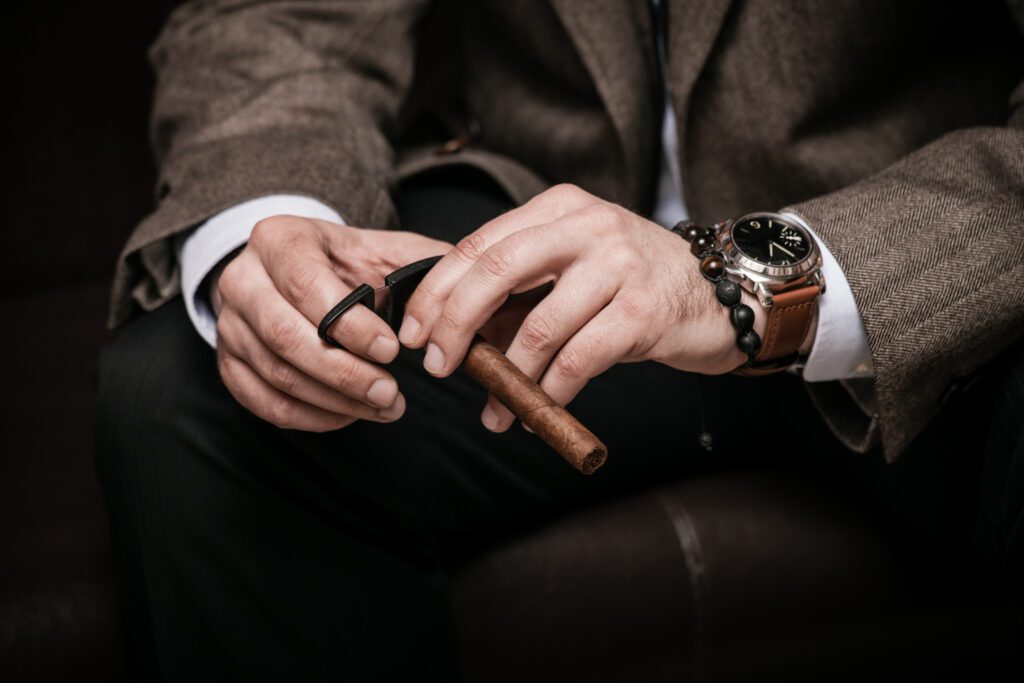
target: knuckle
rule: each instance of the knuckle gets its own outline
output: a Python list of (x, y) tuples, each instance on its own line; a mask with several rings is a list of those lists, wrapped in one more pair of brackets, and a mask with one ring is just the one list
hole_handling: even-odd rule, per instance
[(557, 201), (561, 203), (570, 204), (578, 203), (590, 195), (573, 183), (559, 183), (548, 190), (545, 194)]
[(272, 362), (269, 367), (265, 368), (266, 378), (271, 384), (287, 394), (293, 394), (299, 383), (300, 378), (297, 370), (292, 366), (286, 363), (280, 362)]
[(218, 319), (216, 326), (216, 342), (218, 354), (231, 355), (239, 358), (243, 358), (247, 356), (249, 351), (247, 341), (244, 335), (240, 334), (237, 324), (226, 323), (223, 319)]
[(503, 279), (509, 276), (513, 272), (515, 261), (511, 249), (501, 246), (495, 246), (485, 252), (479, 261), (480, 265), (484, 272), (493, 277), (499, 279)]
[(335, 387), (354, 389), (360, 377), (358, 364), (349, 359), (345, 359), (341, 362), (337, 363), (330, 374), (331, 380)]
[(290, 356), (300, 345), (302, 341), (298, 329), (293, 325), (276, 318), (271, 318), (266, 324), (265, 343), (277, 354), (284, 357)]
[(405, 312), (414, 316), (419, 320), (423, 320), (423, 313), (442, 299), (442, 295), (435, 281), (428, 277), (423, 280), (416, 288), (415, 292), (410, 298), (406, 306)]
[(274, 215), (260, 220), (255, 223), (252, 232), (252, 239), (264, 242), (269, 239), (273, 240), (289, 232), (294, 223), (294, 218), (286, 215)]
[(232, 384), (233, 376), (233, 371), (227, 353), (220, 347), (219, 347), (216, 354), (217, 367), (220, 375), (225, 384), (229, 386)]
[(219, 294), (223, 301), (229, 301), (233, 300), (238, 292), (237, 288), (243, 279), (242, 272), (244, 269), (244, 264), (240, 258), (235, 258), (226, 265), (221, 272), (216, 281), (216, 287)]
[(271, 243), (279, 236), (280, 230), (283, 226), (279, 216), (275, 216), (262, 219), (255, 223), (251, 232), (249, 240), (249, 244), (254, 248), (259, 250)]
[(431, 311), (445, 297), (442, 290), (443, 284), (435, 277), (431, 277), (433, 272), (427, 275), (416, 287), (405, 307), (405, 313), (410, 314), (418, 320), (423, 321), (426, 312)]
[(487, 249), (487, 243), (483, 236), (478, 232), (474, 232), (464, 237), (456, 244), (455, 249), (456, 254), (465, 261), (470, 262), (475, 262)]
[[(230, 333), (226, 315), (222, 314), (217, 319), (215, 327), (215, 331), (218, 343), (218, 347), (225, 346), (225, 342), (230, 346)], [(219, 352), (218, 357), (221, 355)]]
[(292, 402), (282, 397), (272, 397), (264, 404), (262, 412), (262, 417), (272, 424), (280, 428), (287, 428), (293, 424), (296, 416), (296, 411)]
[(559, 378), (563, 380), (575, 380), (584, 377), (586, 370), (585, 351), (577, 347), (567, 347), (560, 352), (554, 363), (554, 370)]
[(239, 370), (243, 363), (227, 354), (220, 352), (217, 358), (217, 366), (222, 382), (232, 396), (243, 406), (255, 412), (252, 407), (250, 398), (243, 389), (239, 376)]
[(618, 300), (617, 305), (619, 313), (623, 320), (627, 322), (639, 320), (647, 316), (650, 308), (646, 302), (639, 296), (623, 296)]
[(616, 245), (616, 247), (606, 250), (604, 259), (608, 267), (612, 272), (629, 273), (634, 271), (642, 257), (640, 253), (630, 245)]
[(462, 316), (450, 305), (446, 305), (439, 316), (437, 324), (439, 328), (449, 330), (457, 330), (461, 329), (463, 322)]
[(288, 270), (284, 278), (284, 292), (287, 298), (293, 301), (309, 298), (313, 295), (317, 281), (319, 276), (316, 270), (296, 265)]
[(613, 229), (617, 227), (619, 223), (619, 213), (613, 206), (603, 203), (598, 203), (588, 206), (581, 210), (581, 217), (592, 229), (604, 230)]
[(529, 351), (534, 353), (548, 351), (554, 346), (555, 330), (549, 319), (539, 315), (531, 315), (523, 323), (520, 332), (523, 346)]

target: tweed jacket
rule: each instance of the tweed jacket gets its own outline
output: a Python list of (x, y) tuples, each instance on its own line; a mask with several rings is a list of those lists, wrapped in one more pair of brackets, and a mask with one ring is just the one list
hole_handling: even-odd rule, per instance
[[(833, 432), (853, 451), (880, 449), (888, 461), (897, 458), (947, 399), (1024, 331), (1024, 3), (982, 0), (835, 0), (668, 0), (665, 78), (678, 130), (685, 199), (693, 219), (704, 223), (755, 210), (795, 209), (815, 228), (846, 274), (866, 329), (875, 377), (804, 384)], [(469, 164), (489, 173), (519, 203), (557, 182), (569, 182), (642, 213), (651, 212), (660, 154), (658, 122), (663, 98), (648, 0), (209, 0), (183, 5), (173, 14), (149, 52), (157, 77), (151, 132), (159, 168), (157, 207), (131, 234), (117, 266), (111, 309), (112, 326), (160, 305), (180, 291), (172, 238), (231, 205), (262, 195), (285, 192), (318, 198), (358, 227), (396, 226), (390, 193), (398, 179), (444, 164)], [(410, 133), (430, 109), (435, 125), (417, 138)], [(437, 151), (446, 138), (459, 136), (461, 142)]]

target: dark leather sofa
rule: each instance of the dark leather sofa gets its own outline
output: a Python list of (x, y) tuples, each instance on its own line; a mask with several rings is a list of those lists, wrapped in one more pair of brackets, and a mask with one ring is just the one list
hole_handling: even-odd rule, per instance
[[(954, 674), (972, 680), (1008, 680), (1020, 675), (1020, 613), (995, 583), (982, 581), (965, 559), (913, 534), (876, 500), (845, 479), (796, 464), (737, 464), (641, 492), (532, 528), (458, 559), (453, 585), (466, 681), (871, 680), (931, 680)], [(105, 311), (113, 262), (125, 235), (150, 206), (153, 176), (147, 145), (146, 119), (152, 82), (144, 55), (173, 1), (101, 3), (58, 2), (21, 9), (8, 66), (8, 128), (6, 257), (0, 276), (3, 282), (2, 425), (0, 448), (0, 681), (132, 681), (118, 611), (107, 522), (94, 471), (90, 441), (95, 354), (105, 337)], [(946, 404), (950, 415), (978, 408), (981, 382)], [(976, 434), (965, 433), (962, 444), (933, 443), (934, 450), (977, 448)]]

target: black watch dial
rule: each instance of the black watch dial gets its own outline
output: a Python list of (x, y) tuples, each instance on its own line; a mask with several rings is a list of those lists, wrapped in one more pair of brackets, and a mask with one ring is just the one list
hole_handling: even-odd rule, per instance
[(737, 222), (732, 229), (732, 238), (738, 250), (744, 255), (764, 265), (773, 266), (789, 266), (797, 263), (809, 256), (811, 248), (810, 235), (802, 228), (769, 216), (753, 216)]

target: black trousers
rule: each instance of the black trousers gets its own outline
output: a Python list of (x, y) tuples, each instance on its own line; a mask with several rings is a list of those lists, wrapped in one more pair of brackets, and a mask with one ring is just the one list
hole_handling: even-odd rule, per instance
[[(250, 414), (231, 397), (219, 378), (213, 352), (193, 330), (179, 299), (130, 323), (103, 352), (99, 369), (96, 462), (112, 518), (122, 597), (134, 658), (145, 679), (336, 680), (457, 680), (453, 627), (446, 584), (446, 563), (454, 553), (517, 527), (659, 481), (753, 461), (800, 462), (827, 477), (841, 477), (869, 489), (918, 534), (959, 553), (977, 540), (987, 562), (998, 569), (1021, 565), (1020, 525), (1021, 423), (1024, 412), (1024, 355), (1001, 359), (990, 381), (977, 384), (968, 407), (991, 429), (962, 435), (955, 418), (939, 420), (896, 467), (884, 467), (880, 455), (848, 453), (819, 417), (799, 379), (784, 373), (765, 378), (704, 377), (708, 428), (716, 438), (710, 453), (695, 442), (700, 428), (697, 376), (651, 363), (620, 365), (592, 381), (571, 408), (606, 441), (612, 454), (604, 468), (590, 478), (580, 475), (519, 426), (502, 435), (491, 434), (478, 423), (485, 394), (465, 376), (436, 380), (421, 370), (422, 353), (403, 351), (391, 368), (408, 400), (407, 414), (395, 424), (360, 423), (323, 435), (277, 429)], [(457, 169), (424, 176), (404, 186), (395, 198), (405, 227), (454, 241), (509, 206), (506, 197), (488, 181), (471, 170)], [(979, 482), (988, 482), (983, 515), (979, 515)], [(977, 518), (984, 518), (985, 535), (975, 534)]]

